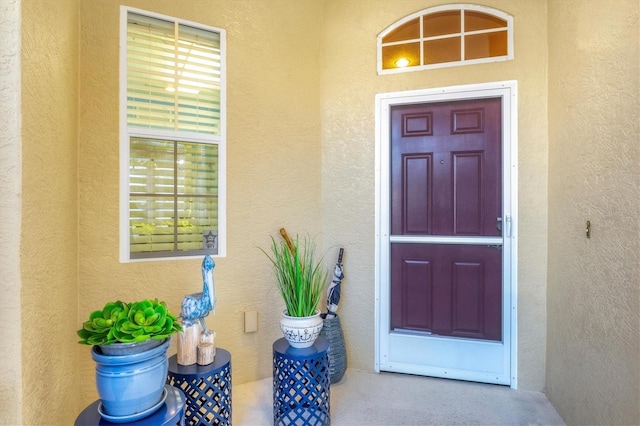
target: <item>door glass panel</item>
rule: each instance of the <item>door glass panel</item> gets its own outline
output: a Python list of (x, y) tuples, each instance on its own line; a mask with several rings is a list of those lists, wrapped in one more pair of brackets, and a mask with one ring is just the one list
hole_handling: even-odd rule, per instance
[(461, 60), (461, 55), (460, 37), (450, 38), (424, 41), (424, 60), (425, 64), (432, 64), (459, 61)]
[(465, 31), (473, 31), (507, 27), (507, 22), (495, 16), (484, 13), (469, 11), (465, 11)]
[(496, 32), (480, 34), (465, 36), (465, 60), (477, 59), (481, 58), (503, 56), (507, 56), (507, 31), (499, 31), (501, 32)]
[(460, 11), (448, 11), (444, 12), (430, 14), (423, 17), (424, 31), (424, 37), (428, 37), (460, 33), (461, 30), (460, 25), (461, 22), (460, 17)]
[(384, 37), (383, 42), (384, 43), (394, 42), (406, 40), (419, 39), (420, 37), (420, 22), (418, 18), (416, 18), (400, 26), (392, 31)]

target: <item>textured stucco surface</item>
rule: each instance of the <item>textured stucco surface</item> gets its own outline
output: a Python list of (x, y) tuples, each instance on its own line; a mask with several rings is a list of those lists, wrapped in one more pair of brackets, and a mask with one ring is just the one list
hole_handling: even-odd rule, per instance
[[(231, 351), (233, 382), (237, 384), (270, 376), (272, 368), (271, 345), (281, 334), (278, 323), (283, 305), (275, 289), (268, 261), (257, 247), (269, 247), (269, 234), (278, 237), (278, 229), (284, 225), (291, 233), (308, 233), (321, 243), (319, 64), (320, 20), (321, 2), (277, 1), (206, 1), (180, 2), (166, 1), (124, 1), (126, 5), (225, 29), (227, 33), (228, 100), (227, 197), (228, 236), (227, 257), (217, 259), (214, 274), (218, 301), (216, 313), (207, 318), (208, 326), (217, 332), (216, 345)], [(79, 165), (80, 234), (79, 239), (79, 320), (107, 300), (157, 297), (166, 301), (171, 309), (177, 312), (184, 295), (201, 290), (200, 259), (120, 264), (118, 258), (118, 100), (119, 26), (120, 8), (117, 2), (92, 1), (83, 3), (82, 12)], [(81, 350), (80, 406), (96, 398), (89, 347)], [(248, 335), (243, 332), (243, 310), (258, 309), (259, 330)]]
[(519, 388), (540, 391), (544, 388), (545, 331), (546, 229), (547, 144), (546, 139), (546, 2), (524, 1), (484, 1), (485, 5), (513, 14), (515, 25), (515, 60), (504, 62), (380, 76), (376, 75), (376, 56), (375, 41), (377, 34), (394, 22), (409, 14), (442, 3), (435, 1), (358, 1), (331, 0), (326, 3), (323, 29), (322, 122), (323, 154), (323, 236), (326, 246), (345, 244), (347, 276), (343, 289), (340, 312), (347, 343), (350, 366), (370, 370), (374, 369), (375, 333), (374, 315), (375, 179), (375, 95), (379, 93), (518, 79), (519, 101), (519, 219), (518, 319), (519, 325), (518, 366)]
[[(269, 265), (257, 247), (266, 247), (281, 226), (318, 237), (332, 264), (339, 245), (346, 248), (346, 274), (340, 310), (351, 368), (374, 369), (374, 142), (374, 102), (376, 93), (517, 79), (519, 143), (518, 384), (521, 389), (545, 390), (562, 416), (570, 423), (638, 424), (640, 328), (639, 190), (638, 1), (610, 0), (605, 3), (586, 0), (488, 0), (481, 2), (515, 16), (515, 61), (382, 76), (375, 72), (375, 36), (388, 25), (409, 14), (440, 3), (435, 0), (211, 0), (178, 1), (129, 0), (121, 3), (226, 29), (228, 49), (228, 255), (216, 265), (217, 312), (206, 321), (218, 333), (216, 343), (232, 352), (234, 385), (271, 376), (271, 343), (281, 335), (277, 324), (282, 303), (273, 286)], [(2, 315), (22, 318), (19, 330), (3, 328), (2, 337), (19, 343), (1, 347), (0, 361), (6, 370), (0, 381), (0, 424), (71, 424), (82, 408), (96, 398), (93, 365), (88, 348), (76, 344), (75, 331), (91, 310), (114, 298), (160, 297), (176, 312), (184, 294), (201, 290), (199, 259), (120, 264), (118, 258), (118, 71), (119, 3), (99, 0), (0, 0), (1, 132), (0, 184), (12, 197), (2, 197)], [(243, 310), (258, 309), (259, 331), (243, 334)], [(8, 402), (5, 393), (22, 381), (23, 392)], [(585, 219), (593, 222), (593, 237), (588, 241), (583, 235)], [(33, 322), (32, 312), (46, 313), (46, 321)], [(16, 57), (21, 52), (23, 72), (17, 76)], [(15, 123), (22, 115), (22, 135), (16, 134)], [(21, 47), (14, 43), (19, 19)]]
[[(616, 0), (597, 2), (581, 0), (549, 2), (549, 31), (551, 39), (563, 41), (550, 45), (549, 90), (550, 102), (549, 263), (547, 392), (550, 400), (568, 424), (640, 424), (640, 79), (640, 27), (638, 22), (640, 2)], [(591, 220), (592, 236), (588, 240), (585, 235), (586, 220)]]
[(0, 1), (0, 194), (0, 272), (0, 323), (5, 325), (0, 334), (3, 344), (0, 345), (0, 364), (4, 370), (0, 378), (0, 425), (20, 424), (23, 401), (22, 392), (16, 392), (22, 385), (21, 333), (20, 320), (22, 307), (20, 297), (21, 282), (20, 273), (21, 175), (22, 174), (20, 136), (21, 114), (20, 105), (20, 0)]
[(23, 421), (25, 425), (71, 424), (77, 413), (77, 338), (74, 334), (77, 324), (77, 138), (78, 11), (80, 3), (76, 0), (52, 1), (23, 0), (22, 5), (22, 216), (21, 264), (22, 286), (22, 335)]

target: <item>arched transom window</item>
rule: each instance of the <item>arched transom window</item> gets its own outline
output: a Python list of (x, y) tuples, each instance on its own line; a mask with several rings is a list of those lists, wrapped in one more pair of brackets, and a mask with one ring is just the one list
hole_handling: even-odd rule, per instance
[(426, 9), (408, 16), (396, 22), (381, 32), (377, 38), (378, 62), (378, 73), (382, 74), (507, 60), (513, 59), (513, 17), (501, 11), (483, 6), (464, 4), (451, 4)]

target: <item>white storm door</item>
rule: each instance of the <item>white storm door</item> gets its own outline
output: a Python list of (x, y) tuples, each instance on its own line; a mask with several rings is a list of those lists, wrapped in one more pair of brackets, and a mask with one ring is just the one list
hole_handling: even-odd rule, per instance
[[(488, 84), (377, 95), (376, 99), (377, 127), (377, 211), (376, 254), (377, 333), (376, 370), (397, 372), (510, 385), (516, 387), (515, 366), (515, 263), (516, 171), (515, 128), (516, 82)], [(397, 207), (417, 204), (426, 214), (405, 211)], [(499, 147), (476, 145), (472, 139), (479, 137)], [(500, 185), (496, 201), (489, 200), (492, 185)], [(471, 195), (479, 200), (474, 205), (458, 207)], [(467, 213), (481, 207), (485, 210), (472, 216)], [(476, 181), (488, 181), (484, 190)], [(492, 166), (495, 176), (487, 178)], [(498, 162), (493, 167), (489, 157)]]

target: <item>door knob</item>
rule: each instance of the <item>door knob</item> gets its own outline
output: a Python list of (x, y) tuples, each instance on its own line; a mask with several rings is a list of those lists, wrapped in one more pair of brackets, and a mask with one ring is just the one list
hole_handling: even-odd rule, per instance
[(497, 217), (496, 228), (497, 231), (502, 232), (502, 217)]

